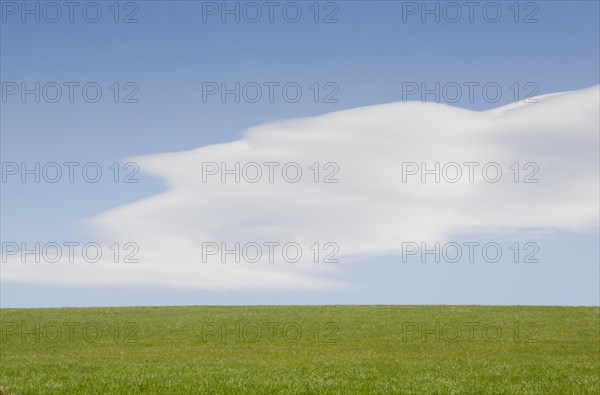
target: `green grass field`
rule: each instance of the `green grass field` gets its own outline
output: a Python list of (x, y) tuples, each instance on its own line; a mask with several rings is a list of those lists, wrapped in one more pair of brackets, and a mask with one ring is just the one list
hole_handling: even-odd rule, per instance
[(0, 384), (3, 394), (108, 394), (116, 393), (173, 394), (199, 393), (206, 394), (394, 394), (600, 394), (600, 309), (593, 307), (493, 307), (471, 306), (289, 306), (285, 307), (161, 307), (54, 309), (0, 309)]

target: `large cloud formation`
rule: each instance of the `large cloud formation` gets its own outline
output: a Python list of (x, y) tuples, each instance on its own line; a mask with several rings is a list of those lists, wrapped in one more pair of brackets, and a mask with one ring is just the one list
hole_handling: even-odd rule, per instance
[[(400, 254), (402, 241), (428, 242), (450, 240), (464, 234), (510, 234), (516, 237), (531, 232), (567, 231), (580, 232), (597, 231), (599, 216), (599, 86), (588, 89), (544, 96), (536, 103), (512, 105), (481, 113), (435, 103), (408, 102), (371, 106), (259, 126), (245, 131), (242, 140), (185, 151), (132, 158), (144, 172), (160, 177), (167, 185), (167, 191), (108, 211), (88, 220), (95, 232), (107, 241), (133, 241), (139, 245), (138, 264), (115, 264), (109, 257), (98, 263), (21, 264), (12, 256), (1, 268), (4, 280), (44, 282), (59, 284), (133, 284), (213, 290), (230, 289), (334, 289), (348, 286), (339, 277), (344, 262), (368, 257)], [(233, 247), (235, 243), (298, 243), (303, 255), (295, 264), (282, 259), (282, 249), (276, 247), (273, 262), (234, 262), (231, 254), (223, 264), (220, 252), (203, 257), (203, 242)], [(438, 162), (440, 167), (440, 182), (430, 173), (422, 183), (422, 164), (432, 170)], [(230, 170), (239, 162), (241, 179), (236, 183), (234, 174), (226, 174), (222, 183), (222, 163)], [(338, 264), (323, 263), (324, 256), (335, 249), (328, 242), (336, 243)], [(318, 263), (313, 262), (316, 241), (320, 252)], [(299, 181), (295, 180), (298, 167), (303, 171)], [(263, 173), (259, 179), (256, 163)], [(503, 176), (495, 176), (499, 166)]]

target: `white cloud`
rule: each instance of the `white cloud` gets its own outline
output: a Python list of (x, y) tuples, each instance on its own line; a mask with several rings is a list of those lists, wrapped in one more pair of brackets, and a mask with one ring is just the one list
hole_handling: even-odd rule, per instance
[[(107, 240), (133, 241), (139, 244), (138, 264), (116, 264), (105, 261), (97, 264), (21, 264), (11, 259), (1, 268), (4, 280), (80, 285), (95, 284), (133, 284), (206, 289), (329, 289), (347, 286), (339, 279), (343, 264), (312, 264), (309, 246), (316, 242), (337, 242), (341, 261), (367, 256), (399, 254), (402, 241), (446, 241), (464, 234), (507, 233), (517, 236), (527, 232), (566, 231), (585, 232), (597, 229), (599, 217), (599, 163), (599, 86), (588, 89), (541, 97), (539, 103), (509, 106), (481, 113), (439, 104), (409, 102), (371, 106), (255, 127), (247, 131), (240, 141), (203, 147), (185, 152), (168, 153), (132, 158), (144, 171), (164, 179), (169, 189), (163, 193), (110, 210), (88, 221), (96, 232)], [(305, 255), (297, 264), (278, 261), (272, 264), (201, 262), (201, 242), (299, 242)], [(296, 162), (304, 169), (301, 182), (289, 184), (281, 178), (281, 165), (275, 171), (275, 183), (268, 183), (266, 173), (259, 183), (220, 182), (217, 176), (209, 177), (209, 182), (202, 183), (202, 162), (233, 163)], [(433, 163), (498, 162), (504, 171), (501, 181), (489, 184), (481, 176), (481, 167), (476, 168), (474, 184), (464, 175), (459, 183), (420, 183), (417, 175), (402, 183), (402, 162)], [(535, 162), (539, 167), (537, 184), (514, 183), (509, 165)], [(339, 183), (315, 183), (309, 166), (315, 163), (337, 163)], [(519, 171), (522, 179), (532, 168)], [(320, 177), (330, 173), (321, 167)]]

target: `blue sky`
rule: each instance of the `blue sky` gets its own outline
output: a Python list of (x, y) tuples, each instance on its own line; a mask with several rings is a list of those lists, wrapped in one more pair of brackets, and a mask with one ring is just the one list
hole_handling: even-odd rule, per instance
[[(503, 13), (499, 23), (490, 23), (476, 10), (472, 24), (465, 17), (455, 23), (427, 21), (423, 24), (416, 15), (402, 22), (404, 1), (347, 1), (318, 3), (319, 23), (314, 23), (314, 1), (298, 2), (304, 16), (296, 23), (290, 23), (276, 10), (273, 24), (264, 17), (256, 23), (220, 21), (218, 15), (203, 15), (207, 1), (151, 1), (121, 2), (120, 21), (132, 11), (138, 23), (114, 23), (111, 2), (99, 2), (103, 15), (98, 23), (88, 23), (76, 12), (73, 24), (63, 18), (57, 23), (22, 21), (12, 13), (12, 2), (2, 1), (2, 22), (0, 26), (0, 81), (30, 84), (56, 82), (98, 83), (103, 89), (102, 100), (90, 104), (76, 94), (74, 102), (35, 103), (30, 96), (24, 104), (16, 95), (1, 103), (1, 153), (3, 162), (97, 162), (106, 170), (112, 163), (143, 155), (181, 151), (238, 140), (245, 129), (275, 121), (319, 115), (346, 109), (402, 101), (402, 83), (495, 83), (504, 90), (498, 103), (485, 102), (477, 89), (473, 103), (463, 99), (452, 105), (480, 112), (513, 102), (511, 87), (518, 82), (520, 94), (526, 94), (525, 83), (533, 84), (539, 95), (583, 89), (599, 84), (599, 3), (595, 1), (544, 1), (519, 3), (519, 23), (514, 23), (514, 2), (499, 2)], [(598, 228), (589, 232), (575, 232), (559, 229), (539, 240), (541, 267), (499, 269), (492, 277), (512, 285), (494, 286), (471, 268), (464, 269), (463, 283), (447, 285), (438, 269), (427, 292), (411, 288), (412, 268), (398, 265), (394, 257), (379, 257), (348, 264), (344, 279), (361, 285), (352, 291), (185, 291), (164, 287), (132, 287), (113, 285), (78, 287), (2, 280), (1, 307), (192, 304), (434, 303), (598, 305)], [(95, 240), (81, 221), (113, 208), (166, 190), (160, 179), (141, 173), (136, 184), (114, 183), (105, 177), (100, 183), (2, 183), (2, 241), (34, 242)], [(248, 83), (298, 83), (303, 89), (302, 99), (291, 104), (276, 93), (273, 104), (263, 98), (257, 103), (222, 102), (213, 95), (203, 102), (202, 87), (205, 82)], [(114, 103), (110, 88), (117, 81), (122, 101), (126, 82), (139, 86), (138, 103)], [(323, 103), (326, 83), (338, 88), (334, 103)], [(315, 104), (310, 87), (318, 81), (321, 98)], [(579, 262), (565, 277), (564, 262)], [(523, 23), (524, 18), (535, 10), (536, 23)], [(321, 22), (331, 12), (337, 23)], [(476, 235), (469, 238), (483, 240), (490, 236)]]

